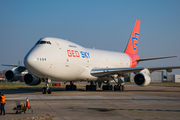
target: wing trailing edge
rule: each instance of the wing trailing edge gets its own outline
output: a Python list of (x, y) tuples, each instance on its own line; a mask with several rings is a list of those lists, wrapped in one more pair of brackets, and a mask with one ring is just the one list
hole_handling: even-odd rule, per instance
[(137, 62), (144, 61), (155, 60), (160, 59), (164, 59), (168, 58), (179, 57), (177, 56), (169, 56), (165, 57), (161, 57), (151, 58), (146, 58), (142, 59), (144, 58), (140, 59), (137, 59)]
[[(145, 69), (145, 67), (136, 67), (134, 68), (95, 68), (91, 70), (91, 75), (97, 77), (102, 77), (110, 75), (118, 74), (129, 73), (137, 73), (144, 69)], [(172, 69), (180, 69), (180, 66), (171, 66), (167, 67), (154, 67), (146, 68), (146, 69), (150, 70), (151, 74), (153, 71), (160, 70), (166, 70), (168, 72), (172, 72)]]

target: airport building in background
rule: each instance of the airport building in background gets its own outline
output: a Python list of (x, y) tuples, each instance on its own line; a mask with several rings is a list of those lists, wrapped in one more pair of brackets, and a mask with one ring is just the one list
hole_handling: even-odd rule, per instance
[(180, 84), (180, 75), (168, 75), (167, 78), (167, 82), (179, 82)]
[[(155, 71), (149, 75), (151, 79), (151, 82), (180, 82), (180, 75), (175, 74), (177, 75), (166, 75), (168, 74), (164, 71)], [(134, 82), (134, 78), (135, 74), (134, 73), (130, 73), (130, 78), (131, 82)], [(166, 78), (164, 78), (164, 75), (168, 77)]]

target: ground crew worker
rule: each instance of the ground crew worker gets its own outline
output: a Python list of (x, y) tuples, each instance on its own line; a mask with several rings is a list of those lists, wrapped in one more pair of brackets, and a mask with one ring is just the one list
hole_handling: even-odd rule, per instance
[(2, 116), (2, 112), (3, 112), (5, 116), (5, 108), (4, 110), (5, 102), (5, 97), (1, 91), (0, 94), (1, 92), (0, 98), (1, 110), (0, 116), (1, 114)]

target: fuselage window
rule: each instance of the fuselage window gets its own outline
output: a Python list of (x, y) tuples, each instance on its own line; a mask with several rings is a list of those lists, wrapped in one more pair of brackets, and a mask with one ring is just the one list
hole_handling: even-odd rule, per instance
[(51, 45), (50, 41), (46, 41), (48, 42), (46, 43)]

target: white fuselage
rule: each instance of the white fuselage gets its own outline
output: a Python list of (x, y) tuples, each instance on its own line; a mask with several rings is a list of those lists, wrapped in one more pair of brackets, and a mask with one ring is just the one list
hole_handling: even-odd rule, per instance
[(90, 73), (93, 68), (126, 68), (131, 66), (131, 60), (129, 56), (127, 54), (115, 52), (101, 50), (85, 48), (81, 46), (71, 42), (64, 40), (56, 38), (43, 38), (38, 41), (38, 42), (29, 52), (24, 59), (24, 62), (25, 66), (29, 72), (36, 76), (40, 78), (50, 78), (51, 80), (60, 81), (73, 81), (86, 80), (88, 81), (97, 80), (97, 77), (92, 76)]

